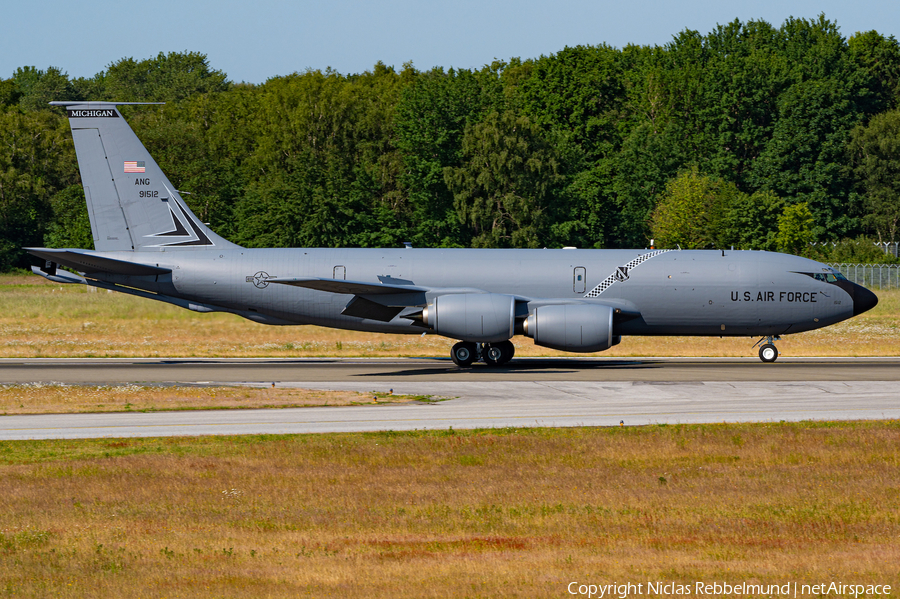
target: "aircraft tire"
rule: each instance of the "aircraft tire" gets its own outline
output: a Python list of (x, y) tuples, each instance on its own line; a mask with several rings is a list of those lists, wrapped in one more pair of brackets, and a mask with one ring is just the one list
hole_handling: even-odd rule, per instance
[(451, 350), (451, 359), (458, 367), (463, 368), (469, 367), (475, 360), (477, 355), (477, 352), (475, 344), (471, 342), (459, 342), (454, 345)]
[(774, 345), (770, 344), (766, 344), (761, 346), (759, 352), (759, 356), (762, 361), (766, 363), (772, 363), (776, 361), (778, 356), (778, 350)]
[(482, 357), (485, 363), (490, 366), (497, 366), (503, 363), (503, 359), (506, 354), (500, 344), (493, 344), (487, 345), (487, 343), (482, 353)]
[(494, 345), (501, 350), (502, 354), (498, 364), (502, 365), (507, 363), (514, 357), (515, 353), (515, 347), (510, 340), (507, 340)]

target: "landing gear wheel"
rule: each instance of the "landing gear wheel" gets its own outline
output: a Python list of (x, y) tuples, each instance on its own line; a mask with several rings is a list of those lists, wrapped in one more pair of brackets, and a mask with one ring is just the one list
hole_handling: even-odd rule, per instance
[(761, 346), (759, 351), (759, 355), (760, 359), (764, 362), (769, 363), (775, 362), (778, 356), (778, 349), (772, 344), (768, 343)]
[(499, 344), (492, 344), (488, 345), (486, 344), (482, 352), (482, 357), (485, 363), (490, 366), (496, 366), (501, 364), (504, 356), (504, 353)]
[(504, 348), (504, 357), (501, 361), (501, 364), (505, 364), (512, 360), (515, 354), (515, 346), (511, 341), (507, 340), (500, 345)]
[(476, 346), (475, 343), (469, 342), (459, 342), (454, 345), (451, 350), (451, 359), (459, 368), (465, 368), (469, 366), (475, 361), (477, 354)]
[[(497, 343), (492, 343), (485, 356), (485, 362), (492, 365), (503, 365), (510, 361), (516, 353), (516, 346), (511, 343), (513, 342), (508, 340)], [(497, 355), (499, 351), (499, 356)]]

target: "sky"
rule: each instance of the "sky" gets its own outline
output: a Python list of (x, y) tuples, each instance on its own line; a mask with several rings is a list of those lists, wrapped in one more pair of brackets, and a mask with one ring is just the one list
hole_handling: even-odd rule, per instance
[(838, 25), (844, 37), (873, 29), (885, 35), (900, 37), (900, 12), (895, 1), (849, 2), (845, 0), (739, 0), (625, 1), (593, 0), (461, 0), (439, 2), (432, 0), (253, 0), (158, 0), (146, 3), (97, 0), (85, 3), (44, 0), (40, 2), (7, 2), (0, 13), (0, 78), (9, 78), (20, 66), (59, 67), (71, 77), (90, 77), (121, 58), (146, 59), (161, 52), (190, 51), (205, 53), (212, 68), (224, 71), (233, 82), (261, 83), (272, 77), (328, 67), (345, 74), (367, 71), (378, 61), (400, 68), (410, 60), (420, 71), (434, 67), (479, 68), (495, 59), (532, 58), (552, 54), (568, 46), (606, 44), (620, 48), (628, 44), (664, 45), (685, 28), (708, 34), (717, 24), (761, 18), (778, 27), (790, 16), (815, 20), (821, 12)]

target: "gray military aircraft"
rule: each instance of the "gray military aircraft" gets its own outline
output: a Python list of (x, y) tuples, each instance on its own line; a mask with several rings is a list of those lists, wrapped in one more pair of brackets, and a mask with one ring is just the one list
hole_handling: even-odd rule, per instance
[(411, 334), (431, 333), (459, 340), (451, 349), (451, 359), (462, 368), (479, 359), (489, 365), (506, 364), (514, 355), (513, 336), (523, 334), (541, 346), (572, 352), (599, 352), (611, 347), (630, 335), (740, 336), (761, 337), (759, 355), (764, 362), (774, 362), (778, 355), (774, 342), (779, 336), (826, 327), (875, 307), (878, 297), (826, 265), (796, 256), (756, 251), (697, 250), (459, 249), (335, 249), (322, 248), (246, 249), (223, 239), (198, 220), (116, 108), (124, 102), (52, 102), (67, 109), (88, 208), (95, 250), (25, 248), (46, 262), (33, 271), (55, 282), (84, 284), (174, 304), (198, 312), (228, 312), (266, 325), (314, 325), (364, 331)]

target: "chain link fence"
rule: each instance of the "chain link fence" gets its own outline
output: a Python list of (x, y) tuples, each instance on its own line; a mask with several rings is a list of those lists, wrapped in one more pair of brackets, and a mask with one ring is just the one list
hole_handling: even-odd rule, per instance
[(900, 289), (900, 265), (892, 264), (863, 264), (841, 263), (829, 263), (828, 265), (842, 273), (849, 280), (868, 288), (887, 290), (894, 289)]

